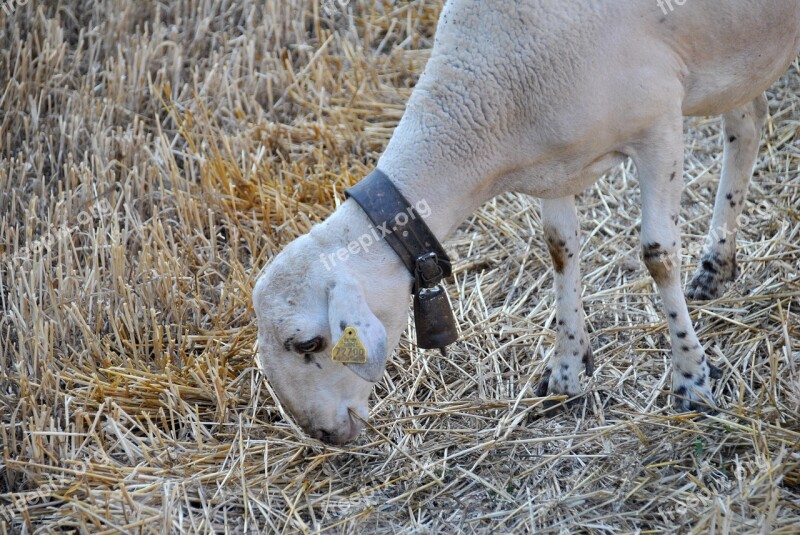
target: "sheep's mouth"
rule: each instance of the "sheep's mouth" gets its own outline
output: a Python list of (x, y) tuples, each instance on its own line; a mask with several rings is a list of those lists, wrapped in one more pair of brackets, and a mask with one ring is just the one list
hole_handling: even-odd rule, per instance
[(331, 431), (323, 429), (316, 429), (309, 433), (314, 438), (331, 445), (343, 445), (352, 441), (360, 434), (363, 428), (362, 420), (351, 412), (348, 415), (348, 421), (347, 426), (343, 430)]

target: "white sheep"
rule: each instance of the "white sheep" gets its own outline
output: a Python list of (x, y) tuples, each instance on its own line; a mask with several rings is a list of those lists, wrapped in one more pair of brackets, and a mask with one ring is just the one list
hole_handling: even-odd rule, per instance
[[(429, 208), (425, 221), (440, 241), (482, 204), (501, 192), (516, 191), (542, 198), (543, 229), (554, 261), (558, 335), (537, 393), (579, 395), (579, 371), (594, 369), (580, 295), (578, 220), (573, 197), (629, 156), (636, 165), (641, 188), (643, 257), (666, 309), (674, 359), (672, 389), (679, 410), (714, 408), (709, 378), (714, 374), (694, 331), (680, 283), (680, 236), (678, 224), (683, 178), (682, 116), (722, 114), (724, 131), (723, 169), (708, 241), (688, 291), (689, 297), (706, 299), (717, 296), (736, 272), (734, 238), (767, 112), (764, 90), (785, 71), (800, 49), (800, 3), (796, 0), (689, 0), (683, 3), (648, 0), (524, 0), (500, 3), (452, 0), (442, 10), (432, 56), (378, 165), (411, 203)], [(374, 231), (362, 208), (349, 199), (329, 218), (286, 247), (267, 267), (256, 284), (253, 299), (258, 321), (259, 358), (269, 381), (287, 410), (312, 437), (339, 444), (355, 439), (362, 427), (348, 412), (367, 418), (369, 395), (406, 325), (412, 276), (382, 238), (366, 247), (352, 246)], [(331, 351), (347, 326), (355, 326), (368, 357), (365, 364), (342, 364), (331, 359)]]

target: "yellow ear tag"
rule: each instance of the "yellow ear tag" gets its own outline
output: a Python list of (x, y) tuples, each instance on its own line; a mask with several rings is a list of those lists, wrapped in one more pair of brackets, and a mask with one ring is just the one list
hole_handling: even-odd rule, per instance
[(367, 352), (364, 346), (358, 337), (356, 327), (348, 326), (332, 350), (331, 356), (333, 361), (341, 363), (358, 363), (362, 364), (367, 362)]

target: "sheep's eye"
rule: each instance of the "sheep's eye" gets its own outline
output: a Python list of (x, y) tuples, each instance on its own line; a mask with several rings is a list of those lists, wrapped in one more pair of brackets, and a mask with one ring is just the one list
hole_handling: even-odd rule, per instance
[(306, 341), (296, 342), (294, 345), (295, 350), (300, 353), (313, 353), (321, 351), (324, 347), (325, 343), (323, 338), (319, 336), (314, 338)]

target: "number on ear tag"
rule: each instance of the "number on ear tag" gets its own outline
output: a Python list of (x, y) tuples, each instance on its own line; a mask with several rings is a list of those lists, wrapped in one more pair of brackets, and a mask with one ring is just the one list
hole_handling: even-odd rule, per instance
[(331, 356), (333, 361), (341, 363), (356, 363), (363, 364), (367, 362), (367, 352), (364, 346), (358, 337), (356, 327), (348, 326), (335, 346), (333, 347)]

